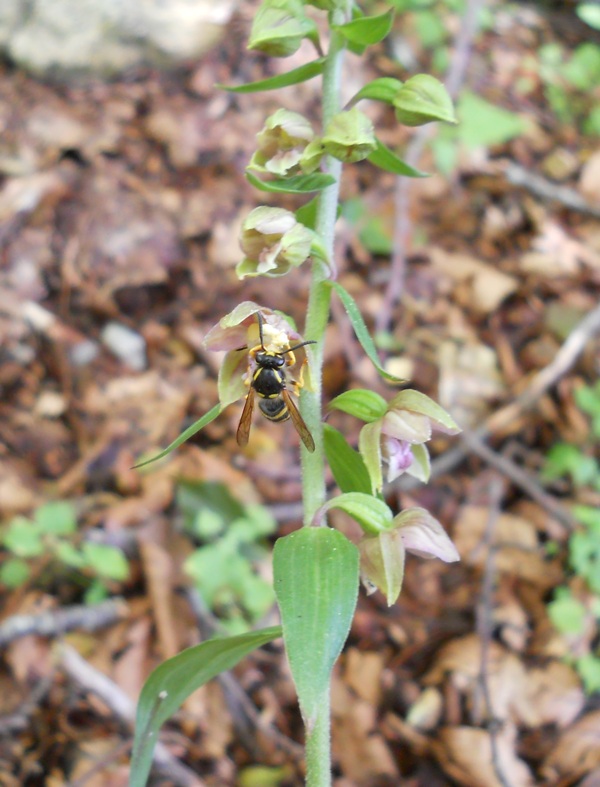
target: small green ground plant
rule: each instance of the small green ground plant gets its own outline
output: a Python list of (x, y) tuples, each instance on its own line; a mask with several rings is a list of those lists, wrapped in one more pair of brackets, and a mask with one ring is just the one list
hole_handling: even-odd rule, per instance
[[(383, 367), (356, 302), (336, 279), (334, 240), (342, 165), (365, 161), (399, 176), (423, 176), (378, 139), (371, 121), (358, 105), (366, 99), (390, 104), (400, 125), (417, 126), (433, 121), (455, 123), (453, 105), (443, 85), (430, 75), (419, 74), (402, 81), (393, 77), (378, 78), (366, 84), (342, 107), (341, 93), (345, 52), (363, 53), (371, 45), (381, 42), (391, 30), (394, 9), (368, 16), (351, 0), (264, 0), (256, 11), (248, 47), (278, 58), (294, 54), (306, 40), (314, 46), (317, 57), (283, 74), (227, 89), (241, 94), (289, 87), (318, 76), (322, 81), (322, 112), (318, 123), (283, 107), (269, 116), (257, 136), (257, 148), (247, 168), (247, 178), (259, 191), (294, 195), (300, 204), (295, 212), (265, 205), (253, 209), (243, 224), (240, 239), (243, 256), (236, 269), (239, 278), (291, 276), (300, 265), (309, 265), (312, 274), (302, 335), (290, 318), (262, 304), (243, 300), (209, 331), (203, 342), (208, 350), (225, 351), (218, 378), (219, 402), (161, 453), (140, 463), (139, 467), (164, 457), (212, 421), (230, 404), (246, 398), (236, 437), (241, 448), (250, 440), (253, 413), (276, 422), (290, 419), (301, 440), (303, 527), (277, 540), (273, 552), (274, 591), (281, 617), (281, 626), (218, 637), (186, 650), (160, 665), (146, 681), (138, 704), (130, 786), (146, 785), (159, 728), (194, 690), (259, 647), (282, 635), (306, 732), (306, 782), (309, 787), (328, 787), (331, 783), (330, 724), (330, 682), (332, 669), (347, 639), (356, 606), (360, 579), (369, 592), (380, 590), (392, 605), (400, 594), (407, 551), (452, 562), (460, 558), (440, 523), (421, 507), (394, 512), (385, 501), (385, 484), (406, 472), (425, 482), (430, 472), (427, 444), (435, 430), (454, 435), (459, 429), (449, 414), (425, 395), (407, 387)], [(333, 399), (328, 408), (346, 413), (362, 422), (357, 449), (338, 430), (323, 423), (322, 386), (325, 333), (333, 297), (340, 300), (360, 344), (383, 380), (397, 388), (388, 399), (371, 390), (354, 388)], [(257, 532), (266, 536), (273, 524), (263, 511), (243, 507), (224, 513), (230, 502), (215, 488), (211, 504), (205, 487), (199, 512), (195, 504), (188, 509), (188, 527), (200, 537), (211, 531), (223, 538), (224, 548), (215, 542), (192, 555), (187, 567), (201, 591), (216, 599), (224, 584), (206, 585), (207, 566), (213, 559), (226, 575), (226, 561), (255, 546), (256, 519), (263, 519)], [(330, 524), (329, 511), (341, 509), (358, 523), (363, 535), (356, 544)], [(327, 462), (340, 492), (329, 497), (325, 483)], [(185, 495), (196, 495), (199, 489), (186, 488)]]
[[(568, 538), (568, 564), (575, 577), (581, 578), (588, 590), (585, 600), (575, 595), (567, 584), (556, 589), (554, 598), (548, 605), (549, 616), (557, 629), (567, 637), (582, 635), (590, 619), (595, 619), (596, 629), (600, 626), (600, 508), (588, 505), (575, 505), (572, 512), (581, 527)], [(588, 445), (580, 446), (564, 442), (556, 444), (549, 453), (544, 470), (544, 478), (547, 482), (568, 477), (578, 493), (589, 489), (600, 493), (600, 463), (596, 457), (600, 446), (600, 381), (593, 386), (584, 386), (576, 391), (575, 398), (578, 406), (590, 419), (590, 436)], [(587, 693), (600, 691), (600, 652), (596, 649), (574, 659), (574, 664), (580, 675)]]
[(29, 581), (36, 566), (40, 560), (49, 561), (43, 574), (39, 577), (39, 581), (51, 581), (67, 572), (72, 576), (74, 571), (85, 591), (85, 601), (91, 603), (102, 600), (108, 593), (107, 585), (111, 582), (122, 582), (129, 576), (129, 564), (123, 552), (117, 547), (82, 539), (78, 533), (76, 512), (73, 505), (65, 500), (45, 503), (35, 511), (32, 518), (17, 516), (0, 528), (0, 544), (10, 555), (0, 566), (0, 585), (10, 588), (18, 587)]

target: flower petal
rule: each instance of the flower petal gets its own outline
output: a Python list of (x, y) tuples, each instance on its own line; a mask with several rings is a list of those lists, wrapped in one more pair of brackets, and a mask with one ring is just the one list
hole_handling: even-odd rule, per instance
[(405, 546), (406, 550), (425, 558), (437, 557), (445, 562), (455, 562), (460, 560), (460, 556), (454, 545), (439, 522), (423, 508), (410, 508), (395, 517), (394, 522)]

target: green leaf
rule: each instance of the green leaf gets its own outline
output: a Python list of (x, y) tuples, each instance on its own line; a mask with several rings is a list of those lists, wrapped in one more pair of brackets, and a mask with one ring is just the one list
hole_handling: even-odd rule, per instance
[(416, 169), (411, 166), (398, 157), (394, 152), (377, 138), (377, 148), (366, 158), (370, 163), (384, 170), (392, 173), (398, 175), (415, 178), (428, 177), (428, 173)]
[(600, 690), (600, 658), (592, 653), (589, 653), (577, 659), (575, 663), (578, 672), (583, 682), (586, 694), (590, 696), (597, 694)]
[(77, 526), (75, 512), (73, 505), (66, 501), (55, 501), (44, 504), (36, 510), (34, 517), (35, 522), (39, 525), (42, 532), (46, 534), (50, 534), (58, 536), (70, 535), (77, 531)]
[(403, 84), (401, 81), (390, 77), (383, 77), (374, 80), (364, 86), (357, 92), (349, 102), (349, 106), (352, 106), (362, 99), (369, 99), (376, 100), (391, 104), (396, 94)]
[(359, 560), (357, 548), (343, 534), (329, 528), (304, 527), (277, 541), (275, 545), (273, 565), (276, 595), (281, 612), (285, 646), (296, 688), (302, 713), (308, 733), (312, 730), (319, 710), (328, 694), (332, 668), (342, 649), (350, 629), (358, 595)]
[(576, 13), (581, 20), (591, 27), (597, 30), (600, 30), (600, 5), (596, 2), (585, 2), (579, 4), (576, 9)]
[(139, 463), (135, 465), (132, 469), (137, 469), (159, 460), (177, 448), (203, 428), (214, 420), (221, 413), (221, 405), (217, 404), (209, 411), (188, 428), (165, 449), (154, 457)]
[(82, 554), (87, 563), (95, 572), (99, 576), (105, 579), (120, 581), (126, 580), (129, 574), (129, 565), (127, 559), (121, 549), (110, 545), (85, 542), (82, 547)]
[(367, 423), (373, 422), (384, 415), (387, 409), (387, 403), (385, 399), (374, 391), (363, 389), (349, 389), (336, 397), (329, 403), (329, 408), (343, 411)]
[(355, 492), (343, 494), (330, 500), (320, 509), (323, 513), (335, 508), (343, 510), (359, 523), (364, 530), (371, 534), (376, 534), (389, 529), (393, 519), (393, 514), (391, 510), (383, 500), (370, 494)]
[(36, 557), (44, 553), (45, 547), (41, 537), (39, 525), (28, 520), (23, 517), (17, 517), (11, 521), (7, 531), (2, 535), (2, 540), (4, 547), (15, 555), (22, 558), (27, 558)]
[(549, 616), (555, 627), (563, 634), (578, 634), (582, 633), (584, 629), (586, 612), (582, 603), (568, 592), (558, 597), (547, 605)]
[(344, 287), (337, 282), (328, 282), (324, 284), (335, 290), (343, 304), (359, 341), (365, 352), (381, 376), (392, 383), (401, 384), (406, 382), (385, 370), (380, 363), (374, 343), (370, 335), (359, 310), (354, 300)]
[(324, 446), (327, 460), (339, 489), (344, 493), (349, 492), (359, 492), (370, 494), (371, 490), (371, 483), (369, 475), (364, 463), (359, 453), (350, 446), (343, 435), (329, 424), (324, 424)]
[(369, 17), (365, 16), (354, 20), (340, 26), (333, 25), (332, 28), (340, 33), (350, 43), (357, 45), (355, 50), (359, 55), (368, 46), (378, 43), (387, 37), (391, 29), (395, 10), (391, 9), (383, 14)]
[(0, 567), (0, 584), (10, 588), (16, 588), (24, 584), (28, 579), (31, 572), (28, 564), (23, 560), (19, 558), (8, 558)]
[(507, 142), (516, 137), (520, 136), (526, 129), (526, 123), (521, 117), (503, 108), (490, 103), (475, 94), (464, 90), (458, 102), (457, 113), (460, 119), (460, 125), (456, 131), (460, 139), (468, 148), (486, 147)]
[(229, 86), (220, 84), (214, 86), (234, 93), (248, 93), (272, 90), (297, 84), (311, 79), (319, 75), (323, 72), (326, 58), (319, 58), (304, 65), (283, 74), (246, 84), (237, 86)]
[(281, 636), (280, 626), (226, 638), (216, 638), (185, 650), (176, 656), (164, 662), (151, 673), (142, 690), (138, 704), (131, 769), (130, 787), (145, 787), (151, 767), (153, 753), (160, 727), (180, 706), (185, 699), (201, 686), (220, 673), (233, 667), (250, 652)]
[(252, 173), (247, 171), (246, 177), (250, 184), (261, 191), (275, 193), (304, 194), (322, 190), (335, 183), (335, 178), (325, 173), (315, 173), (308, 175), (300, 175), (284, 179), (279, 179), (268, 181), (263, 181)]

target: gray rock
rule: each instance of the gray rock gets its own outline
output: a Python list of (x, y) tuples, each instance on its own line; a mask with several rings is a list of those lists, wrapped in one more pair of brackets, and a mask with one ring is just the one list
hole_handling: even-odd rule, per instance
[(166, 66), (200, 56), (219, 39), (235, 5), (235, 0), (118, 0), (0, 0), (0, 50), (20, 66), (39, 74), (99, 73), (113, 75), (133, 66), (143, 64)]

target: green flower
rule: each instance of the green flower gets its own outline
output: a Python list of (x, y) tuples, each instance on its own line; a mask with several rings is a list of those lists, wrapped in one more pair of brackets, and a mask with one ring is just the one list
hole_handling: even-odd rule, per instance
[(286, 57), (295, 53), (299, 48), (304, 38), (308, 38), (318, 44), (318, 34), (315, 22), (305, 15), (302, 0), (263, 0), (254, 19), (247, 48), (259, 50), (270, 56)]
[(304, 117), (298, 113), (281, 108), (267, 119), (263, 128), (257, 136), (258, 142), (258, 149), (254, 154), (248, 168), (260, 174), (269, 174), (281, 177), (288, 177), (298, 174), (301, 170), (301, 162), (306, 146), (314, 139), (314, 133), (310, 122)]
[(344, 162), (356, 162), (367, 158), (376, 148), (376, 142), (373, 125), (368, 117), (357, 108), (353, 108), (335, 115), (328, 124), (323, 135), (322, 144), (327, 154)]
[(239, 278), (262, 275), (276, 277), (284, 275), (294, 268), (299, 266), (311, 256), (323, 257), (322, 246), (316, 233), (300, 223), (292, 212), (282, 209), (263, 206), (255, 209), (250, 213), (243, 225), (240, 240), (240, 245), (246, 257), (235, 269)]

